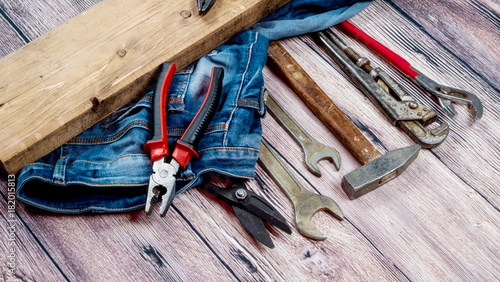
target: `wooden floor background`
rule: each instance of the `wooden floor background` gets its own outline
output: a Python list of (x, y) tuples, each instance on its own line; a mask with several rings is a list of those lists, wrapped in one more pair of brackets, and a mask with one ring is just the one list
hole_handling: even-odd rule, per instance
[[(500, 281), (500, 147), (499, 143), (500, 123), (500, 2), (496, 0), (414, 0), (378, 0), (351, 21), (410, 61), (414, 67), (441, 83), (471, 91), (481, 99), (485, 113), (479, 122), (473, 123), (466, 105), (457, 105), (458, 115), (454, 120), (447, 117), (431, 98), (379, 57), (354, 40), (344, 37), (348, 44), (369, 57), (375, 66), (382, 66), (420, 101), (434, 108), (443, 120), (450, 124), (450, 133), (446, 141), (436, 149), (421, 151), (418, 158), (400, 177), (371, 193), (351, 202), (340, 188), (341, 176), (361, 166), (335, 137), (326, 129), (296, 95), (267, 67), (264, 72), (267, 86), (295, 117), (317, 139), (338, 149), (342, 157), (342, 167), (338, 173), (330, 162), (319, 163), (324, 176), (317, 178), (304, 167), (301, 150), (269, 114), (263, 121), (264, 136), (281, 154), (298, 179), (310, 190), (333, 198), (343, 210), (346, 220), (339, 222), (324, 212), (314, 217), (313, 223), (329, 237), (326, 241), (313, 241), (301, 236), (295, 229), (292, 235), (272, 230), (275, 249), (267, 249), (247, 234), (227, 207), (195, 189), (177, 196), (167, 218), (146, 218), (143, 211), (112, 215), (65, 216), (30, 210), (18, 203), (16, 210), (17, 221), (16, 274), (21, 281), (154, 281), (162, 280), (255, 281)], [(368, 99), (363, 96), (307, 35), (281, 41), (283, 45), (381, 152), (385, 152), (414, 144), (407, 136), (389, 123)], [(93, 5), (100, 0), (0, 0), (0, 56), (5, 56)], [(248, 187), (266, 198), (278, 208), (292, 226), (294, 217), (291, 203), (259, 165), (256, 178)], [(1, 182), (0, 221), (0, 260), (3, 280), (7, 278), (8, 231), (7, 186), (5, 180)]]

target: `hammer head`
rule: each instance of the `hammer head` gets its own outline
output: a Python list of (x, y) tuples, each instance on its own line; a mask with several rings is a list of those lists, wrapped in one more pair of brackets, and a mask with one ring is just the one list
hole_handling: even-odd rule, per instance
[(344, 191), (351, 200), (359, 197), (369, 192), (374, 190), (400, 175), (417, 157), (421, 147), (418, 145), (413, 145), (411, 146), (391, 151), (380, 157), (345, 175), (343, 178), (341, 185)]

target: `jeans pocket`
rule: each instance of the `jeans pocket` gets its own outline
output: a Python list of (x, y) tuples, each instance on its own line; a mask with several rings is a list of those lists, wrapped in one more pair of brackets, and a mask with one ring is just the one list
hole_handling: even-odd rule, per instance
[(185, 107), (185, 102), (186, 94), (188, 90), (188, 87), (191, 81), (192, 76), (194, 69), (194, 64), (192, 64), (187, 67), (177, 72), (174, 76), (170, 85), (170, 88), (168, 92), (167, 105), (167, 111), (172, 112), (180, 112), (184, 111)]

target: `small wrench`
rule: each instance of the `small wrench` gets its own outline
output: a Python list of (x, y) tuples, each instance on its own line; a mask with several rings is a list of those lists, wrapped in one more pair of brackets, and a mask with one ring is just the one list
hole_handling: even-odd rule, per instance
[(266, 89), (267, 99), (266, 104), (269, 111), (275, 116), (278, 121), (288, 132), (296, 142), (300, 144), (303, 150), (304, 154), (305, 163), (308, 169), (314, 174), (319, 177), (322, 176), (317, 164), (321, 161), (327, 159), (332, 161), (337, 171), (340, 169), (340, 157), (339, 152), (335, 149), (319, 142), (310, 135), (296, 122), (270, 94)]
[(328, 197), (310, 192), (301, 185), (299, 183), (282, 162), (271, 149), (269, 144), (262, 138), (259, 156), (259, 161), (277, 184), (283, 190), (294, 206), (295, 216), (295, 225), (300, 234), (306, 237), (316, 240), (324, 240), (328, 237), (313, 226), (311, 222), (312, 217), (318, 212), (324, 210), (328, 212), (341, 221), (344, 217), (340, 208), (335, 201)]

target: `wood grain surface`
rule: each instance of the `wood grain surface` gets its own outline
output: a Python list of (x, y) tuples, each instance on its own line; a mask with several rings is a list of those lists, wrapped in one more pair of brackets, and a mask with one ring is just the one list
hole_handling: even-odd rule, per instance
[[(244, 29), (250, 26), (290, 0), (252, 0), (242, 3), (224, 0), (217, 2), (218, 9), (204, 17), (199, 16), (196, 9), (196, 3), (170, 0), (105, 0), (50, 30), (18, 50), (0, 59), (0, 90), (4, 93), (0, 98), (0, 144), (0, 166), (9, 173), (16, 173), (23, 167), (47, 154), (140, 95), (154, 75), (158, 67), (165, 61), (173, 62), (181, 69)], [(68, 10), (65, 20), (78, 11), (73, 2), (66, 2), (59, 6), (55, 0), (52, 6), (39, 4), (36, 10), (28, 14), (37, 17), (35, 32), (45, 32), (47, 27), (42, 25), (49, 10), (58, 13)], [(17, 28), (25, 41), (35, 36), (28, 32), (22, 32), (32, 22), (25, 21), (26, 27)], [(11, 7), (13, 12), (24, 12), (23, 7)], [(16, 21), (18, 17), (12, 16), (10, 21)]]
[[(419, 101), (433, 108), (450, 126), (450, 136), (438, 148), (421, 151), (417, 159), (401, 176), (378, 189), (353, 201), (349, 200), (340, 187), (342, 176), (361, 166), (354, 157), (274, 71), (266, 67), (264, 73), (266, 85), (277, 101), (320, 142), (336, 148), (342, 156), (342, 167), (338, 173), (331, 162), (320, 162), (321, 178), (314, 176), (304, 165), (301, 149), (269, 113), (263, 120), (264, 137), (280, 155), (299, 181), (308, 189), (334, 199), (343, 210), (346, 219), (339, 221), (324, 212), (313, 217), (313, 224), (329, 237), (324, 241), (313, 241), (302, 236), (293, 228), (294, 214), (291, 203), (261, 167), (257, 165), (257, 175), (246, 187), (270, 201), (284, 216), (293, 229), (292, 235), (270, 228), (276, 249), (268, 249), (255, 240), (242, 228), (229, 206), (196, 189), (192, 189), (176, 197), (167, 218), (146, 217), (143, 211), (120, 214), (69, 216), (52, 214), (34, 209), (17, 202), (15, 211), (16, 233), (16, 278), (25, 281), (338, 281), (500, 281), (500, 90), (498, 72), (500, 64), (500, 4), (492, 0), (432, 1), (377, 0), (353, 19), (353, 23), (406, 59), (416, 68), (440, 83), (471, 91), (481, 99), (485, 110), (483, 118), (474, 124), (466, 104), (455, 104), (459, 114), (454, 119), (448, 118), (431, 97), (383, 59), (335, 27), (331, 29), (360, 53), (370, 58), (372, 65), (382, 67)], [(349, 80), (308, 35), (279, 41), (282, 45), (381, 153), (414, 144), (408, 136), (388, 122), (384, 116)], [(32, 0), (0, 0), (0, 55), (5, 56), (99, 2), (63, 0), (38, 1)], [(9, 220), (7, 183), (5, 179), (0, 184), (1, 201), (0, 261), (9, 261)], [(7, 279), (8, 265), (1, 263), (2, 279)]]

